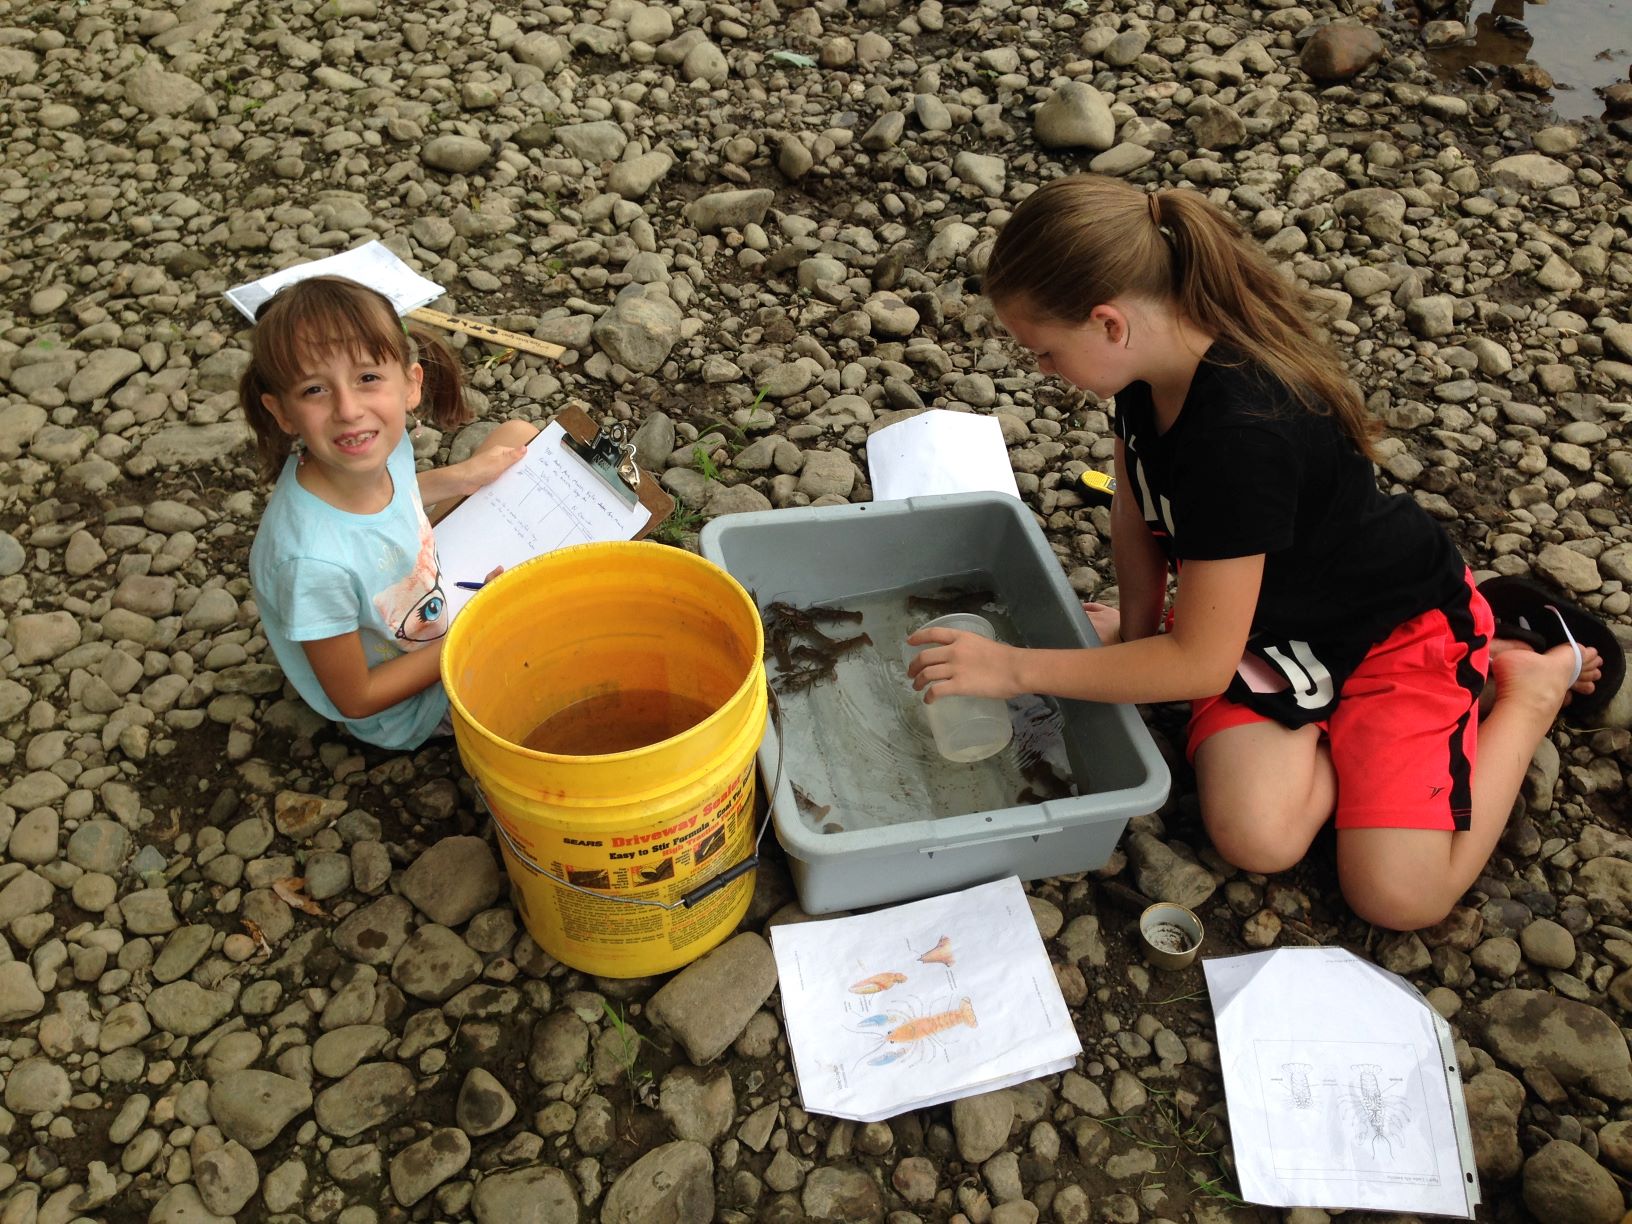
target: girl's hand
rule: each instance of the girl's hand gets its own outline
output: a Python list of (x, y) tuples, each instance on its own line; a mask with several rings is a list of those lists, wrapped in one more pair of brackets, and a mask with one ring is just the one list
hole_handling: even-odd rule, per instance
[(907, 638), (908, 645), (934, 644), (919, 653), (907, 669), (915, 690), (925, 693), (924, 702), (931, 703), (943, 696), (979, 696), (1006, 699), (1026, 691), (1019, 677), (1020, 650), (973, 633), (946, 629), (925, 629)]
[(1118, 608), (1095, 602), (1090, 601), (1082, 603), (1082, 608), (1103, 645), (1112, 645), (1121, 642), (1121, 614)]

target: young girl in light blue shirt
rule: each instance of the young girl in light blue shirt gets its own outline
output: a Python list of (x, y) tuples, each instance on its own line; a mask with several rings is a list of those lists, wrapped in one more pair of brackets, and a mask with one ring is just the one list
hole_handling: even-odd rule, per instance
[(251, 550), (250, 572), (264, 630), (284, 673), (308, 705), (367, 742), (391, 749), (414, 749), (444, 725), (449, 703), (439, 681), (439, 658), (448, 625), (447, 605), (431, 522), (458, 499), (484, 486), (521, 457), (536, 428), (519, 420), (500, 425), (465, 462), (416, 474), (407, 420), (419, 406), (440, 429), (468, 422), (458, 358), (437, 338), (424, 330), (409, 331), (386, 298), (360, 284), (330, 276), (298, 281), (277, 294), (260, 311), (252, 341), (252, 360), (240, 383), (240, 402), (254, 431), (264, 474), (276, 481)]

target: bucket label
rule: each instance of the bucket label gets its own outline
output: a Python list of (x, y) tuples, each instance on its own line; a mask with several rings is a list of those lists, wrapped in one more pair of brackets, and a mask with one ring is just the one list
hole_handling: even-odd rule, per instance
[[(568, 889), (520, 864), (513, 876), (528, 895), (528, 909), (568, 940), (598, 946), (633, 945), (660, 941), (675, 951), (717, 932), (718, 925), (741, 900), (742, 889), (753, 887), (748, 875), (688, 908), (667, 909), (626, 903), (622, 898), (659, 901), (672, 904), (751, 854), (754, 765), (752, 760), (730, 783), (701, 806), (671, 815), (651, 827), (597, 836), (550, 837), (537, 821), (519, 822), (489, 803), (509, 840), (540, 869), (576, 887)], [(605, 892), (605, 899), (578, 891)]]

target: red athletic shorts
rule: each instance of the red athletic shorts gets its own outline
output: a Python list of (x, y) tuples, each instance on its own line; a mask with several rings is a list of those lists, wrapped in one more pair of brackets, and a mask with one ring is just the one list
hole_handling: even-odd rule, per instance
[[(1337, 709), (1320, 726), (1328, 741), (1337, 781), (1336, 827), (1467, 830), (1471, 806), (1471, 779), (1476, 757), (1478, 696), (1487, 675), (1495, 618), (1467, 574), (1468, 598), (1407, 620), (1370, 651), (1343, 685)], [(1271, 720), (1221, 695), (1192, 703), (1187, 752), (1191, 760), (1202, 741), (1232, 727)]]

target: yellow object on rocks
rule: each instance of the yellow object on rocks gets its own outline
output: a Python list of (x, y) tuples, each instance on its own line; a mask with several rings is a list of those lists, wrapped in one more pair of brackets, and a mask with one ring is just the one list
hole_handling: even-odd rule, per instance
[(615, 542), (569, 547), (528, 562), (489, 581), (453, 622), (441, 663), (460, 755), (493, 814), (519, 913), (543, 950), (576, 969), (608, 977), (643, 977), (683, 966), (724, 940), (746, 911), (754, 885), (751, 871), (703, 897), (697, 890), (753, 853), (754, 767), (767, 716), (762, 624), (752, 598), (725, 570), (683, 550), (647, 542)]

